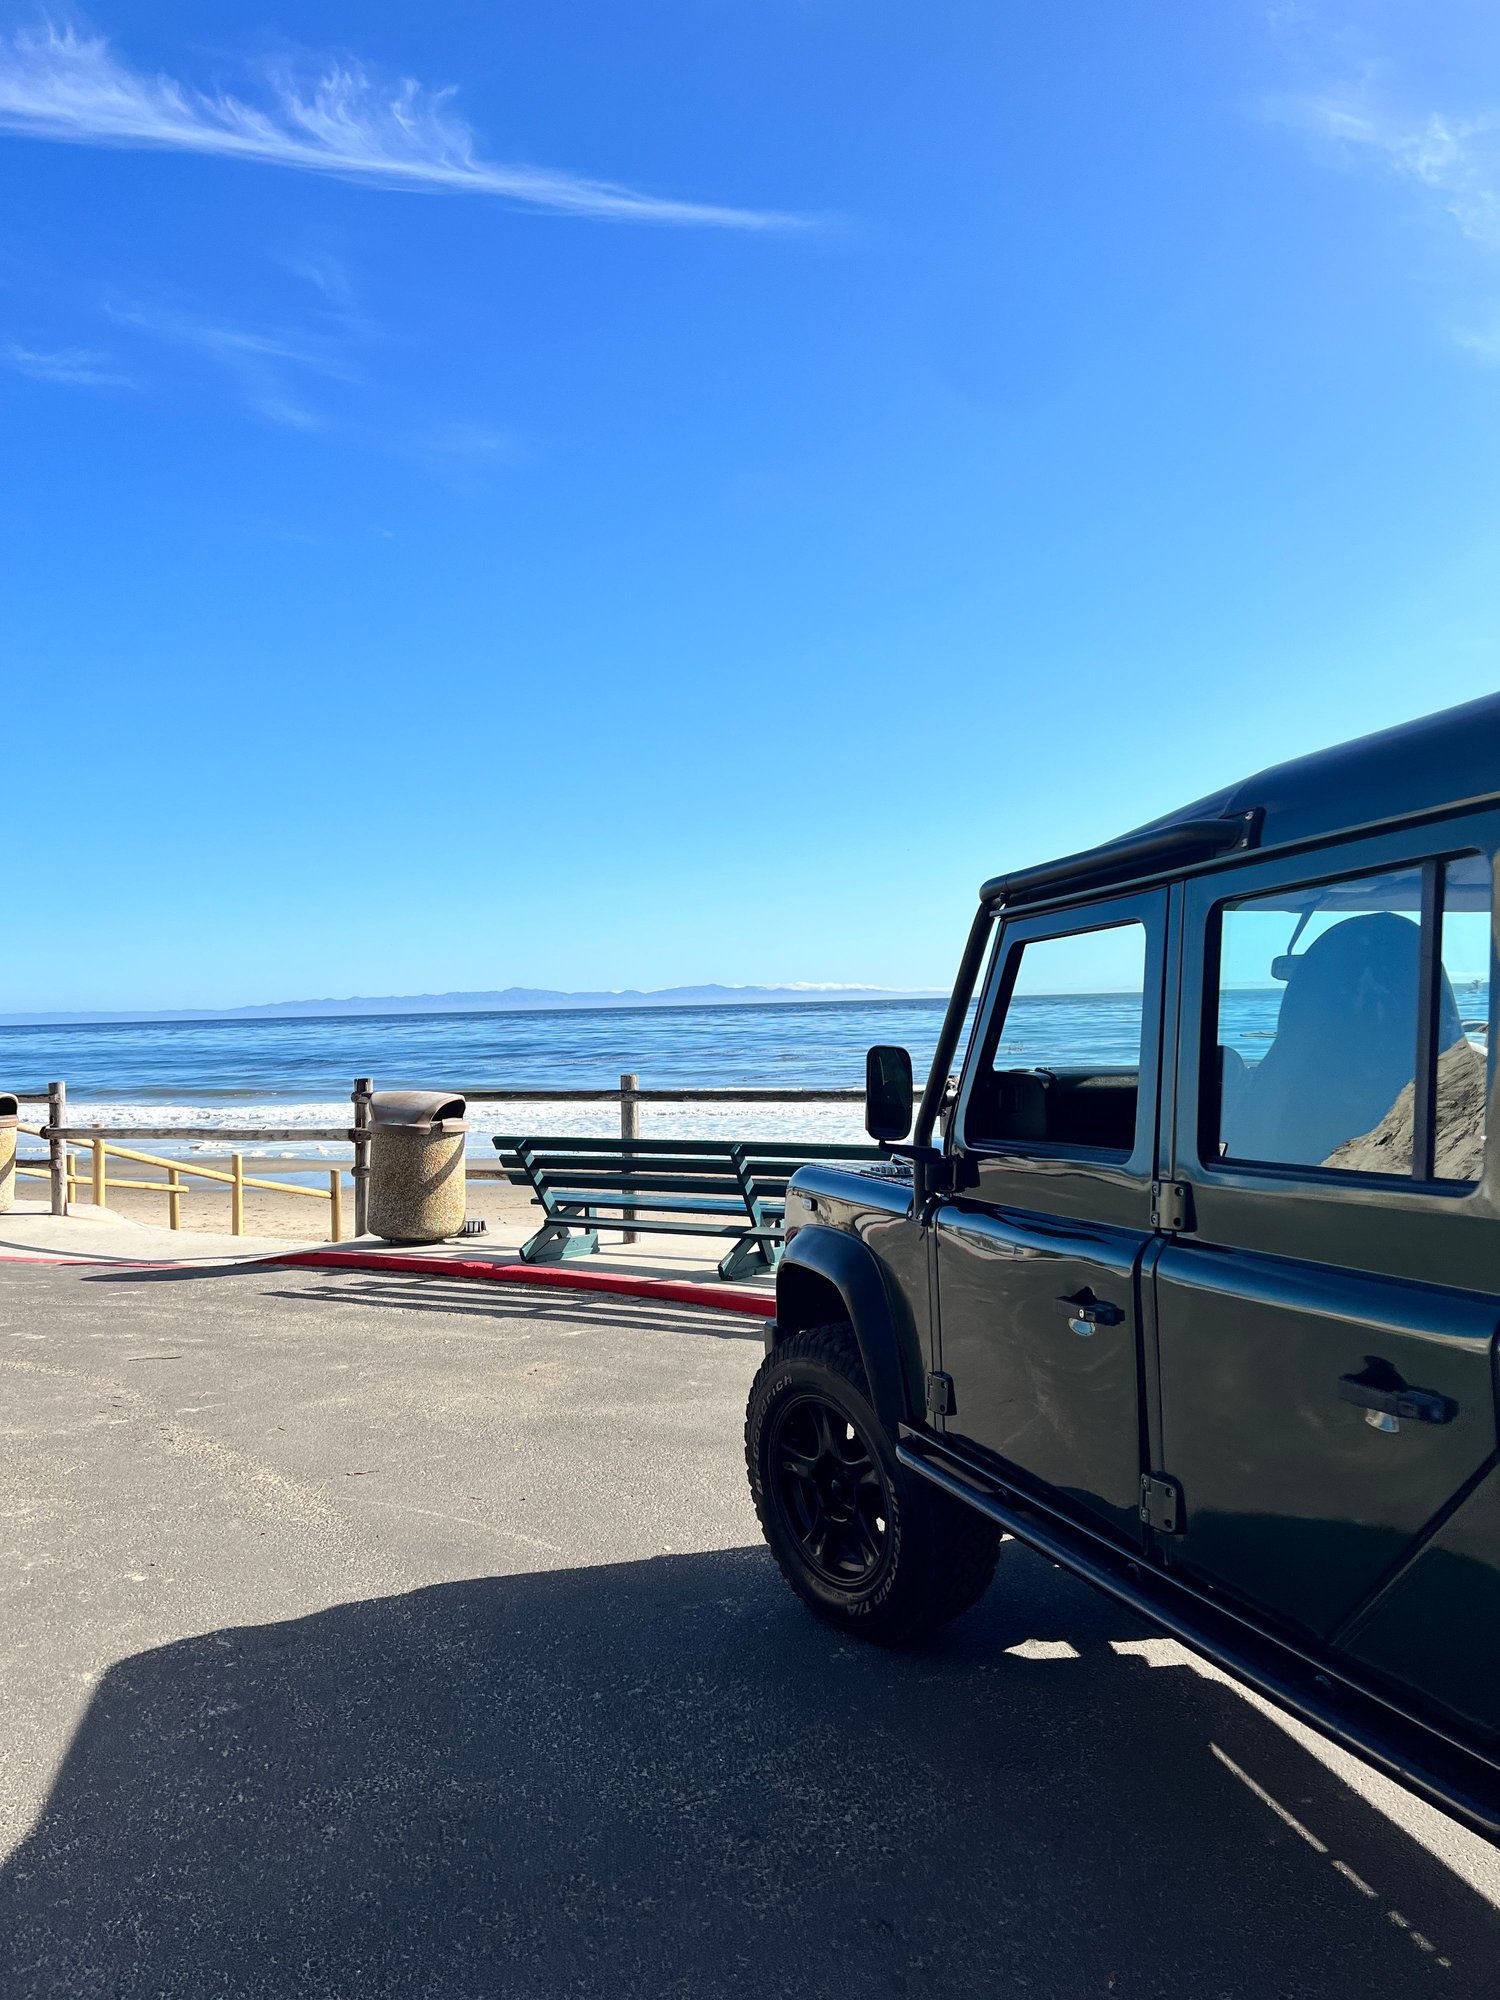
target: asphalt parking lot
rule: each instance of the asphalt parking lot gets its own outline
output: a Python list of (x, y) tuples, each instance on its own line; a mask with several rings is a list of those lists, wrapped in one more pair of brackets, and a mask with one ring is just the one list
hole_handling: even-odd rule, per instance
[(1177, 1999), (1494, 1994), (1500, 1970), (1500, 1857), (1481, 1842), (1267, 1713), (1109, 1604), (1010, 1543), (986, 1602), (923, 1652), (886, 1655), (827, 1633), (785, 1591), (762, 1548), (745, 1493), (739, 1432), (761, 1324), (727, 1315), (419, 1279), (243, 1267), (211, 1275), (0, 1266), (1, 1366), (0, 1994), (31, 1996), (479, 1996), (1170, 1995)]

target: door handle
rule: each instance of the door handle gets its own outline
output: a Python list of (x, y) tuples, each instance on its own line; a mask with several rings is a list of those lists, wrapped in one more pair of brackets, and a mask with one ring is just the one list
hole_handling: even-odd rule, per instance
[(1081, 1337), (1091, 1337), (1098, 1327), (1120, 1325), (1125, 1317), (1123, 1311), (1111, 1302), (1098, 1300), (1090, 1289), (1086, 1288), (1074, 1296), (1060, 1296), (1055, 1302), (1067, 1313), (1069, 1329)]
[(1388, 1432), (1396, 1430), (1401, 1419), (1432, 1424), (1447, 1424), (1457, 1413), (1457, 1405), (1441, 1394), (1406, 1386), (1397, 1378), (1393, 1386), (1388, 1379), (1396, 1374), (1392, 1368), (1368, 1365), (1360, 1375), (1343, 1375), (1338, 1382), (1340, 1399), (1366, 1412), (1366, 1420), (1373, 1428)]

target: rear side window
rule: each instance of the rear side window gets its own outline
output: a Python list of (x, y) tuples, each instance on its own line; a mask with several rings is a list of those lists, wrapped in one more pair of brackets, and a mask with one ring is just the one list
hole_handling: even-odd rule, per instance
[(1006, 962), (1001, 1001), (975, 1081), (966, 1121), (969, 1143), (996, 1146), (1036, 1144), (1129, 1156), (1135, 1143), (1142, 1049), (1147, 933), (1138, 921), (1040, 939), (1013, 946)]
[(1219, 906), (1217, 1058), (1210, 1070), (1204, 1152), (1210, 1158), (1462, 1183), (1481, 1178), (1489, 1078), (1488, 1040), (1492, 893), (1489, 861), (1473, 856), (1239, 899)]

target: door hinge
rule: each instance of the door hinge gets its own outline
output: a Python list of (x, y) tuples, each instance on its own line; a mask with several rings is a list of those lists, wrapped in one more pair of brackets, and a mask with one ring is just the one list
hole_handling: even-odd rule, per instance
[(926, 1408), (929, 1417), (953, 1415), (956, 1408), (952, 1378), (946, 1373), (934, 1371), (926, 1375)]
[(1159, 1534), (1173, 1536), (1185, 1533), (1181, 1486), (1173, 1479), (1159, 1475), (1143, 1475), (1141, 1479), (1139, 1515), (1142, 1522)]
[(1195, 1227), (1191, 1187), (1186, 1183), (1154, 1180), (1151, 1185), (1151, 1225), (1154, 1230), (1165, 1232), (1190, 1231)]

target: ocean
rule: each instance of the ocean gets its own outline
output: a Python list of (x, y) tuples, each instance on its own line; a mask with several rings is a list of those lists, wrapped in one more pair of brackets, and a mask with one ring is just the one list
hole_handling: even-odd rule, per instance
[[(622, 1072), (635, 1071), (643, 1088), (693, 1085), (862, 1088), (865, 1050), (873, 1042), (901, 1043), (911, 1051), (918, 1079), (926, 1074), (944, 1008), (939, 1000), (853, 1000), (692, 1007), (11, 1026), (0, 1028), (0, 1088), (31, 1092), (60, 1077), (68, 1084), (70, 1122), (116, 1125), (337, 1126), (347, 1123), (353, 1077), (370, 1074), (379, 1088), (616, 1087)], [(1117, 993), (1018, 997), (1007, 1033), (1016, 1060), (1026, 1065), (1135, 1063), (1140, 1003)], [(642, 1135), (832, 1140), (863, 1138), (860, 1106), (681, 1105), (641, 1107)], [(484, 1157), (493, 1132), (617, 1133), (616, 1105), (556, 1105), (472, 1103), (470, 1152)], [(1227, 994), (1222, 1033), (1253, 1064), (1274, 1032), (1283, 988)], [(237, 1141), (248, 1156), (347, 1158), (346, 1148)], [(151, 1142), (154, 1151), (223, 1152), (222, 1141)]]
[[(68, 1085), (70, 1122), (114, 1125), (335, 1126), (347, 1123), (353, 1077), (370, 1074), (379, 1088), (616, 1087), (622, 1072), (637, 1072), (643, 1088), (693, 1085), (862, 1088), (866, 1047), (877, 1041), (908, 1046), (919, 1079), (927, 1070), (944, 1010), (941, 1000), (850, 1000), (691, 1007), (9, 1026), (0, 1028), (0, 1089), (37, 1090), (59, 1077)], [(831, 1140), (864, 1138), (859, 1106), (683, 1105), (641, 1107), (643, 1135)], [(1121, 995), (1084, 995), (1025, 1001), (1027, 1060), (1132, 1061), (1133, 1008)], [(470, 1105), (470, 1152), (484, 1156), (495, 1132), (616, 1133), (619, 1115), (615, 1104), (550, 1106), (499, 1102)], [(348, 1157), (343, 1147), (244, 1142), (246, 1156)], [(153, 1142), (153, 1150), (222, 1153), (221, 1141)]]
[[(0, 1088), (32, 1091), (60, 1078), (68, 1085), (70, 1122), (115, 1125), (336, 1126), (348, 1123), (353, 1078), (372, 1075), (377, 1088), (617, 1087), (621, 1073), (635, 1071), (643, 1086), (863, 1087), (865, 1049), (873, 1042), (902, 1042), (911, 1049), (919, 1077), (926, 1072), (944, 1008), (938, 999), (371, 1016), (0, 1026)], [(864, 1137), (858, 1106), (642, 1106), (642, 1134), (712, 1137), (734, 1135), (820, 1140)], [(498, 1103), (470, 1105), (470, 1153), (491, 1156), (490, 1133), (559, 1130), (578, 1135), (618, 1132), (619, 1108), (612, 1103), (557, 1106)], [(345, 1147), (239, 1143), (247, 1157), (348, 1157)], [(220, 1141), (152, 1142), (151, 1148), (168, 1153), (223, 1152)]]

